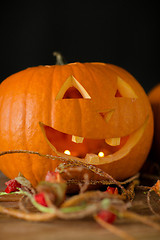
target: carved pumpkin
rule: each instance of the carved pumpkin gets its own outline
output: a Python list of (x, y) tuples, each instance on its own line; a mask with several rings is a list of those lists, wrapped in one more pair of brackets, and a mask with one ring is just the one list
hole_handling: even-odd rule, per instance
[(159, 84), (153, 88), (150, 92), (149, 95), (149, 99), (151, 103), (153, 111), (154, 117), (154, 126), (155, 130), (154, 133), (153, 150), (156, 156), (156, 153), (160, 158), (160, 84)]
[[(151, 145), (153, 132), (153, 121), (151, 108), (147, 97), (143, 89), (133, 76), (121, 68), (113, 65), (101, 63), (74, 63), (61, 66), (42, 66), (29, 68), (13, 75), (7, 78), (0, 86), (0, 151), (19, 149), (25, 149), (35, 151), (46, 154), (55, 154), (68, 157), (67, 153), (71, 153), (70, 158), (98, 166), (118, 180), (125, 179), (135, 174), (139, 171), (147, 157)], [(59, 162), (50, 160), (36, 156), (24, 154), (16, 154), (1, 157), (0, 162), (0, 170), (9, 177), (14, 178), (20, 172), (34, 184), (42, 180), (48, 170), (54, 170)], [(46, 141), (39, 125), (41, 121), (45, 134), (52, 146), (52, 150)], [(100, 178), (92, 173), (89, 175), (93, 179)], [(80, 178), (83, 176), (75, 174), (75, 178)]]

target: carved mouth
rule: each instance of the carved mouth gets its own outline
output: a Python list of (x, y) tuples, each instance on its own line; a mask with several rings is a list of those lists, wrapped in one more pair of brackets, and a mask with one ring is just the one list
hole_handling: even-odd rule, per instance
[(88, 163), (89, 164), (99, 165), (116, 161), (122, 158), (128, 154), (131, 150), (139, 141), (143, 134), (148, 121), (148, 115), (143, 125), (131, 134), (127, 136), (107, 139), (89, 139), (77, 136), (66, 134), (52, 128), (40, 122), (40, 126), (45, 137), (48, 143), (54, 152), (59, 156), (70, 158)]

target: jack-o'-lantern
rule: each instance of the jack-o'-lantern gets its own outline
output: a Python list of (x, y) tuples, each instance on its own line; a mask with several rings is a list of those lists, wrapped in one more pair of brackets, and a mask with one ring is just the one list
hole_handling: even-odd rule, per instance
[[(135, 174), (139, 171), (147, 157), (151, 146), (153, 131), (153, 123), (151, 107), (146, 94), (138, 82), (126, 71), (119, 67), (110, 64), (98, 63), (73, 63), (68, 65), (42, 66), (29, 68), (18, 73), (14, 74), (3, 81), (0, 87), (0, 151), (19, 149), (38, 151), (41, 153), (68, 157), (74, 159), (97, 166), (118, 180), (125, 179)], [(54, 170), (56, 166), (60, 163), (58, 160), (54, 161), (36, 156), (25, 154), (15, 154), (1, 157), (0, 162), (0, 168), (8, 177), (13, 178), (20, 172), (35, 185), (38, 182), (43, 179), (48, 170)], [(89, 173), (90, 179), (99, 179), (93, 173)], [(43, 134), (44, 132), (52, 148), (48, 144)], [(82, 176), (76, 173), (74, 177), (80, 179)], [(44, 131), (43, 133), (38, 123), (40, 122)]]
[[(160, 157), (160, 84), (159, 84), (156, 86), (150, 91), (149, 96), (149, 100), (150, 100), (153, 111), (154, 117), (154, 129), (155, 129), (154, 133), (153, 150), (155, 156)], [(156, 158), (155, 160), (157, 160)]]

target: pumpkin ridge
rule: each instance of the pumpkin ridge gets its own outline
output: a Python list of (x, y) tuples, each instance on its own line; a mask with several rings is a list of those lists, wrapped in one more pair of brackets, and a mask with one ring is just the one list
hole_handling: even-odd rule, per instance
[[(53, 72), (55, 71), (55, 67), (51, 67), (47, 69), (45, 66), (41, 66), (40, 70), (36, 71), (35, 80), (37, 87), (36, 93), (38, 94), (38, 98), (37, 96), (35, 101), (41, 103), (37, 107), (36, 128), (38, 128), (38, 132), (40, 133), (39, 125), (39, 121), (42, 121), (51, 123), (52, 111), (51, 107), (53, 103), (52, 102), (51, 98), (53, 93), (51, 85), (53, 85)], [(36, 181), (39, 182), (44, 177), (44, 173), (46, 170), (46, 168), (53, 170), (53, 165), (56, 164), (52, 161), (44, 159), (44, 158), (39, 157), (38, 156), (39, 160), (33, 159), (32, 158), (33, 170), (36, 176)], [(42, 135), (41, 137), (39, 133), (38, 136), (35, 131), (35, 135), (37, 135), (37, 140), (36, 138), (34, 139), (35, 143), (33, 143), (33, 145), (35, 149), (35, 151), (37, 151), (40, 144), (40, 148), (43, 148), (43, 143), (44, 145), (44, 149), (42, 149), (43, 153), (46, 154), (50, 154), (51, 150), (46, 145), (44, 140), (43, 142)], [(43, 172), (42, 168), (43, 169), (45, 170)], [(35, 158), (35, 157), (36, 156), (32, 157)], [(39, 145), (38, 143), (39, 140)]]
[[(24, 100), (25, 98), (24, 104), (25, 102), (24, 115), (24, 139), (23, 137), (26, 148), (27, 149), (29, 150), (31, 149), (28, 149), (27, 138), (27, 130), (26, 126), (27, 118), (27, 100), (28, 90), (31, 82), (32, 82), (31, 78), (32, 80), (36, 72), (36, 69), (34, 68), (31, 76), (29, 80), (27, 78), (28, 83), (26, 88), (25, 89), (25, 95)], [(30, 155), (29, 153), (27, 157), (26, 155), (27, 160), (27, 164), (28, 166), (28, 161), (31, 169), (29, 176), (31, 174), (36, 181), (38, 181), (38, 180), (35, 173), (33, 169), (33, 163)]]
[[(26, 133), (27, 135), (26, 123), (26, 119), (27, 115), (26, 117), (27, 113), (26, 115), (27, 109), (26, 110), (27, 102), (27, 94), (28, 96), (27, 92), (29, 87), (28, 88), (29, 82), (27, 79), (27, 85), (25, 89), (25, 94), (23, 98), (24, 106), (23, 111), (24, 109), (23, 114), (23, 125), (24, 127), (23, 136), (22, 138), (24, 143), (24, 147), (25, 145), (27, 150), (28, 149), (27, 138)], [(30, 166), (32, 170), (32, 163), (30, 159), (30, 155), (29, 155), (25, 157), (27, 158), (27, 162), (30, 162)], [(33, 173), (33, 177), (35, 178), (35, 176)], [(32, 79), (33, 74), (33, 72), (31, 77)], [(30, 171), (33, 172), (33, 171), (34, 170)]]
[[(5, 98), (5, 96), (3, 96), (3, 100), (0, 104), (0, 109), (2, 112), (2, 105), (3, 107), (2, 103), (4, 102)], [(3, 165), (4, 171), (5, 172), (7, 172), (8, 168), (7, 165)], [(9, 133), (10, 135), (10, 119), (8, 122), (8, 127)], [(1, 122), (1, 119), (0, 120), (0, 129), (2, 128), (1, 124), (2, 126)], [(9, 109), (9, 114), (10, 116), (11, 108), (11, 107)], [(1, 118), (2, 118), (3, 117), (0, 113)], [(10, 104), (11, 105), (11, 101), (9, 102)], [(0, 166), (0, 171), (1, 169), (1, 168)], [(1, 82), (1, 84), (2, 84), (2, 83)], [(1, 163), (1, 160), (0, 162)], [(11, 174), (12, 174), (12, 173), (11, 172)], [(0, 165), (1, 166), (1, 164)]]
[[(96, 85), (96, 90), (100, 89), (99, 88), (97, 85), (97, 81), (95, 81), (95, 77), (93, 72), (92, 65), (91, 65), (87, 63), (85, 64), (84, 65), (89, 79), (90, 78), (91, 78), (90, 81), (92, 81), (92, 84)], [(91, 98), (93, 101), (93, 97), (91, 94)], [(91, 74), (92, 78), (90, 77)], [(81, 135), (84, 136), (84, 135), (85, 134)], [(96, 109), (95, 110), (96, 112)], [(98, 112), (97, 113), (98, 115)]]
[[(5, 96), (0, 96), (1, 101), (0, 102), (0, 112), (1, 114), (3, 104), (2, 103), (4, 102)], [(2, 129), (2, 127), (1, 120), (2, 116), (0, 113), (0, 129)], [(2, 166), (4, 167), (4, 171), (7, 171), (7, 165), (4, 165), (6, 166)], [(0, 162), (0, 171), (1, 169), (1, 160)], [(3, 83), (0, 84), (1, 86), (2, 84)]]
[[(9, 139), (12, 139), (11, 132), (11, 123), (12, 115), (12, 111), (13, 107), (12, 109), (13, 103), (13, 101), (10, 101), (9, 116), (10, 114), (9, 123)], [(11, 170), (11, 174), (13, 174), (14, 171), (16, 171), (16, 165), (12, 166)], [(9, 161), (9, 160), (8, 159), (8, 161)], [(14, 170), (13, 171), (13, 169), (14, 169)]]
[(54, 78), (55, 68), (56, 67), (52, 68), (52, 70), (50, 74), (50, 84), (49, 82), (50, 90), (50, 94), (48, 98), (48, 101), (50, 105), (49, 110), (50, 108), (50, 113), (48, 113), (49, 117), (49, 121), (51, 126), (52, 126), (52, 121), (53, 117), (52, 116), (53, 112), (52, 108), (53, 110), (53, 84)]
[[(93, 67), (89, 64), (85, 64), (84, 67), (85, 65), (86, 71), (88, 74), (86, 74), (90, 77), (91, 74), (93, 80), (92, 85), (94, 81), (94, 86), (96, 83), (95, 78), (92, 68)], [(96, 90), (97, 90), (100, 88), (96, 85)], [(88, 66), (87, 67), (87, 65), (88, 65)], [(92, 97), (91, 96), (91, 98), (92, 98)]]
[[(48, 115), (49, 113), (49, 121), (52, 127), (53, 122), (52, 124), (52, 119), (54, 119), (53, 116), (53, 111), (54, 113), (53, 108), (53, 83), (54, 79), (55, 71), (56, 66), (55, 65), (52, 69), (50, 78), (50, 82), (49, 87), (50, 85), (50, 101), (48, 99), (48, 102), (50, 102), (49, 112)], [(50, 165), (50, 169), (53, 169), (53, 161), (49, 161)]]

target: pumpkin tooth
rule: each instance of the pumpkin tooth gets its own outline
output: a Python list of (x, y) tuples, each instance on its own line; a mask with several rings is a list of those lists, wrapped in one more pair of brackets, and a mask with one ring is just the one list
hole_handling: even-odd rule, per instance
[(72, 135), (72, 141), (76, 143), (82, 143), (84, 139), (84, 137), (80, 137)]
[(117, 137), (119, 138), (111, 138), (105, 139), (105, 141), (107, 144), (112, 146), (116, 146), (120, 145), (120, 142), (121, 138)]
[(96, 163), (97, 165), (100, 161), (100, 159), (98, 155), (94, 154), (86, 154), (85, 161), (86, 159), (87, 163), (92, 164)]

